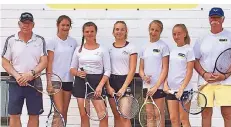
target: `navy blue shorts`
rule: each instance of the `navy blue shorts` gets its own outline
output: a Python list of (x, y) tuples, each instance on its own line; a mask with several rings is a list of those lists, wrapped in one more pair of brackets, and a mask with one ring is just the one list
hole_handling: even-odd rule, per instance
[[(72, 91), (73, 96), (77, 98), (85, 98), (85, 95), (86, 87), (84, 79), (77, 76), (76, 75), (74, 85)], [(87, 74), (87, 77), (88, 81), (93, 89), (95, 90), (101, 80), (103, 76), (102, 74)], [(87, 88), (87, 93), (94, 92), (88, 87), (87, 86), (88, 90)], [(103, 86), (102, 95), (102, 96), (105, 95), (105, 90)]]
[[(166, 99), (167, 100), (178, 100), (175, 95), (171, 94), (167, 94)], [(184, 91), (181, 97), (187, 98), (187, 97), (189, 93), (189, 91)], [(175, 91), (175, 93), (176, 93), (176, 92)]]
[(71, 92), (73, 88), (73, 82), (62, 82), (62, 90), (66, 91), (70, 91)]
[[(24, 103), (24, 99), (26, 99), (26, 103), (28, 114), (29, 115), (38, 115), (42, 114), (44, 110), (43, 109), (43, 103), (42, 94), (35, 89), (29, 86), (20, 86), (16, 83), (9, 83), (9, 98), (8, 113), (11, 115), (17, 115), (22, 113), (22, 108)], [(32, 81), (28, 83), (35, 86), (34, 81)], [(38, 82), (41, 83), (41, 79), (39, 78), (37, 78)], [(12, 76), (10, 79), (11, 80), (15, 80)]]
[[(161, 89), (157, 89), (157, 90), (152, 97), (154, 98), (152, 99), (157, 99), (166, 97), (166, 93)], [(147, 90), (149, 89), (145, 88), (143, 90), (143, 98), (146, 98)]]
[[(115, 75), (111, 74), (109, 80), (110, 86), (114, 89), (116, 93), (121, 89), (127, 77), (127, 75)], [(107, 93), (107, 96), (110, 98), (114, 98), (112, 96)], [(130, 83), (128, 87), (132, 85)]]

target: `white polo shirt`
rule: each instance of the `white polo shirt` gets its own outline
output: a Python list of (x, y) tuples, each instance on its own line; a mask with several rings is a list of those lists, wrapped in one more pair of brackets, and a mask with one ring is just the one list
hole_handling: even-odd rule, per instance
[[(214, 66), (215, 66), (215, 62), (220, 53), (226, 49), (231, 48), (231, 32), (224, 29), (222, 32), (215, 34), (214, 34), (210, 32), (204, 36), (198, 39), (195, 44), (194, 47), (195, 58), (199, 59), (200, 61), (200, 63), (203, 69), (208, 72), (213, 72)], [(231, 77), (229, 77), (225, 80), (220, 82), (213, 83), (215, 84), (219, 84), (220, 83), (226, 85), (231, 85)], [(206, 83), (204, 79), (200, 76), (199, 78), (199, 82), (200, 84), (204, 84)]]
[[(165, 42), (161, 40), (156, 41), (158, 42), (150, 43), (146, 44), (141, 50), (140, 55), (139, 53), (140, 58), (144, 60), (144, 71), (145, 75), (150, 75), (151, 77), (151, 82), (149, 86), (145, 84), (144, 83), (143, 88), (153, 87), (158, 80), (162, 69), (162, 58), (169, 55), (169, 49)], [(163, 89), (163, 84), (160, 85), (159, 89)]]
[[(169, 64), (168, 79), (167, 77), (168, 84), (171, 90), (175, 91), (179, 89), (183, 82), (185, 78), (187, 71), (187, 63), (195, 60), (195, 58), (193, 50), (190, 46), (190, 45), (187, 44), (181, 47), (177, 47), (170, 51)], [(189, 83), (185, 89), (185, 90), (189, 90), (193, 88), (193, 86), (191, 82), (189, 82)]]
[(52, 51), (53, 51), (54, 55), (54, 57), (52, 65), (52, 72), (56, 74), (61, 78), (63, 82), (73, 82), (74, 78), (70, 73), (71, 60), (75, 49), (77, 47), (77, 43), (75, 39), (71, 37), (68, 36), (66, 40), (64, 40), (60, 39), (56, 34), (56, 36), (47, 42), (47, 50)]
[(80, 46), (77, 47), (73, 55), (72, 61), (71, 64), (71, 68), (75, 68), (78, 69), (83, 67), (87, 74), (103, 74), (109, 77), (110, 77), (111, 71), (111, 65), (110, 58), (108, 50), (100, 45), (97, 49), (91, 50), (89, 50), (83, 47), (81, 52), (79, 54), (79, 50)]
[(123, 47), (116, 47), (115, 48), (114, 43), (109, 47), (109, 52), (111, 60), (111, 66), (112, 74), (117, 75), (127, 75), (129, 71), (129, 67), (130, 63), (129, 64), (130, 58), (130, 56), (134, 54), (137, 54), (137, 50), (136, 52), (135, 47), (132, 43), (126, 42), (125, 46)]
[(29, 71), (35, 68), (38, 64), (41, 56), (47, 55), (45, 39), (42, 37), (33, 33), (31, 39), (26, 43), (22, 40), (19, 39), (18, 32), (16, 34), (9, 36), (6, 40), (2, 55), (2, 57), (3, 57), (10, 61), (15, 70), (19, 73), (24, 73)]

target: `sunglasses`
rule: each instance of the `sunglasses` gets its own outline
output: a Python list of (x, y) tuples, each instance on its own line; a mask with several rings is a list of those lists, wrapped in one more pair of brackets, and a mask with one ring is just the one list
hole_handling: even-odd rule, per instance
[(32, 15), (28, 14), (24, 14), (20, 17), (23, 18), (33, 18)]

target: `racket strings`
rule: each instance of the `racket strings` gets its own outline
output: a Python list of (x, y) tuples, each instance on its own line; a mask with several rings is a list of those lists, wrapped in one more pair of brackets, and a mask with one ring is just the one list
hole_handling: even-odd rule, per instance
[(206, 107), (207, 103), (207, 101), (206, 97), (202, 94), (198, 92), (192, 92), (194, 93), (190, 93), (186, 96), (188, 97), (183, 98), (185, 99), (181, 101), (183, 107), (186, 111), (187, 112), (191, 114), (198, 114), (203, 111), (204, 107)]
[(101, 96), (99, 97), (94, 96), (94, 93), (91, 93), (86, 96), (84, 106), (85, 104), (85, 110), (90, 119), (97, 121), (102, 120), (107, 114), (107, 108), (105, 102), (105, 101)]
[(118, 109), (123, 116), (129, 119), (130, 119), (134, 118), (137, 113), (138, 113), (139, 109), (139, 105), (138, 101), (134, 98), (130, 96), (125, 96), (120, 98), (119, 97), (118, 104)]
[(44, 73), (38, 77), (34, 80), (34, 86), (35, 88), (43, 93), (50, 95), (53, 95), (57, 93), (61, 90), (62, 84), (62, 82), (60, 78), (56, 75), (54, 74)]
[(155, 103), (154, 105), (152, 101), (148, 99), (146, 103), (147, 104), (144, 104), (140, 110), (139, 119), (140, 123), (142, 127), (158, 127), (160, 126), (161, 118), (160, 112), (158, 107), (156, 107)]
[(216, 68), (219, 72), (224, 73), (228, 73), (231, 71), (228, 72), (229, 68), (230, 70), (231, 64), (231, 49), (224, 51), (218, 58), (216, 62)]
[(49, 116), (47, 122), (47, 126), (45, 127), (64, 127), (64, 124), (62, 118), (58, 112), (54, 112), (54, 110)]
[(55, 112), (53, 117), (52, 126), (53, 127), (63, 127), (63, 123), (62, 118), (58, 112)]

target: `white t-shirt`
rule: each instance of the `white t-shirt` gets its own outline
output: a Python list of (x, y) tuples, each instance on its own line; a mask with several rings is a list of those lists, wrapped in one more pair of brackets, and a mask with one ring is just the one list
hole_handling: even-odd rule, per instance
[[(208, 72), (213, 72), (215, 64), (215, 62), (220, 53), (226, 49), (231, 48), (231, 32), (228, 31), (224, 29), (222, 32), (215, 34), (214, 34), (210, 32), (204, 36), (198, 39), (195, 44), (194, 47), (195, 58), (196, 58), (200, 60), (200, 63), (203, 69)], [(226, 85), (231, 85), (231, 77), (229, 77), (225, 80), (220, 82), (216, 82), (213, 84), (218, 84), (220, 83)], [(206, 82), (200, 75), (199, 80), (199, 84), (205, 84)]]
[[(167, 77), (168, 84), (171, 90), (175, 91), (179, 89), (179, 88), (182, 84), (185, 78), (187, 71), (187, 63), (191, 61), (194, 61), (195, 59), (194, 53), (192, 48), (187, 44), (181, 47), (177, 47), (170, 51), (169, 64), (168, 79)], [(185, 90), (189, 90), (193, 88), (192, 84), (190, 81), (189, 83), (185, 89)]]
[(29, 72), (29, 71), (34, 69), (39, 63), (41, 56), (45, 56), (47, 55), (46, 48), (46, 43), (44, 38), (40, 36), (33, 33), (31, 39), (26, 43), (18, 37), (18, 31), (16, 34), (9, 36), (6, 40), (6, 42), (3, 50), (2, 57), (3, 57), (10, 61), (14, 69), (19, 73), (24, 73)]
[(126, 45), (123, 47), (115, 47), (114, 44), (110, 46), (109, 51), (110, 56), (111, 60), (111, 66), (112, 74), (117, 75), (127, 75), (129, 71), (129, 64), (130, 56), (134, 54), (137, 54), (137, 50), (136, 52), (135, 47), (132, 43), (126, 42)]
[[(162, 69), (162, 58), (169, 55), (169, 49), (165, 42), (161, 41), (163, 40), (158, 40), (157, 42), (151, 43), (146, 44), (142, 49), (139, 55), (142, 60), (143, 58), (144, 62), (144, 71), (145, 75), (149, 76), (150, 74), (151, 78), (151, 82), (150, 85), (144, 84), (143, 83), (143, 88), (153, 87), (158, 80)], [(163, 89), (163, 84), (160, 85), (159, 89)]]
[(79, 50), (80, 46), (77, 47), (73, 55), (72, 61), (71, 64), (71, 68), (75, 68), (79, 70), (81, 69), (78, 69), (83, 67), (87, 74), (103, 74), (109, 77), (110, 77), (111, 71), (111, 65), (110, 58), (108, 50), (100, 45), (99, 48), (93, 50), (89, 50), (83, 47), (81, 52), (79, 54)]
[(54, 53), (54, 57), (52, 65), (52, 72), (56, 74), (61, 78), (63, 82), (73, 82), (74, 78), (70, 73), (70, 69), (71, 61), (74, 51), (77, 46), (77, 42), (76, 41), (74, 38), (68, 36), (66, 40), (64, 40), (60, 39), (57, 35), (55, 37), (48, 41), (47, 46), (47, 50), (53, 51)]

